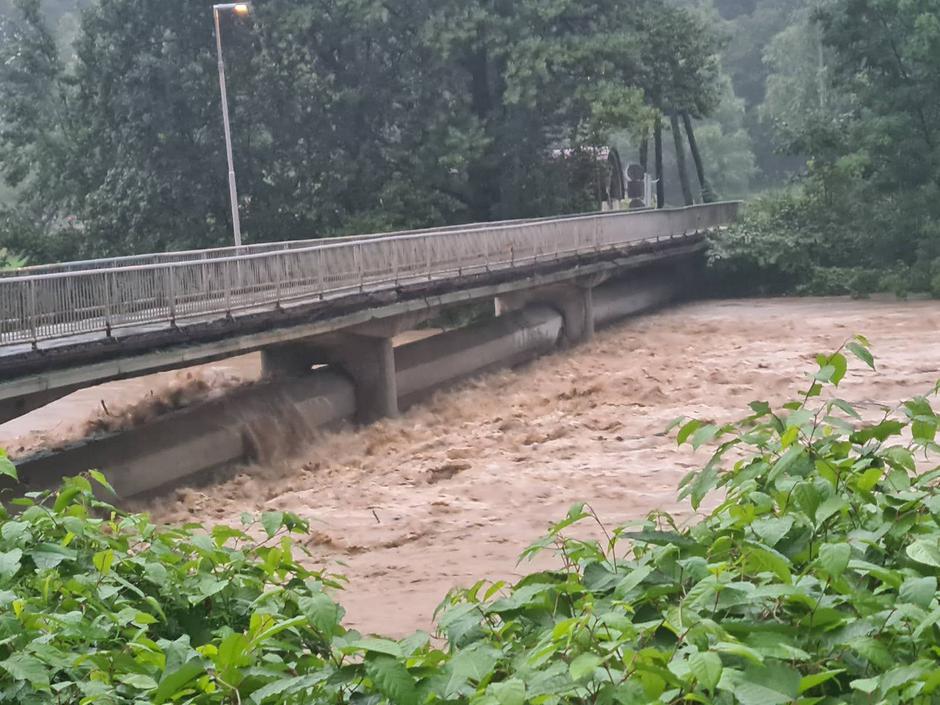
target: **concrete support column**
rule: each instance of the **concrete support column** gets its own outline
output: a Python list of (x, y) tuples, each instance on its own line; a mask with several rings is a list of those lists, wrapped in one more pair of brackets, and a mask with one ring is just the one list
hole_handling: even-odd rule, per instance
[(562, 315), (566, 341), (573, 345), (591, 341), (595, 331), (593, 297), (593, 283), (580, 284), (559, 286), (498, 297), (495, 302), (497, 316), (504, 315), (509, 312), (519, 310), (530, 304), (544, 304), (552, 307)]
[(396, 417), (399, 413), (394, 350), (392, 337), (349, 333), (319, 337), (290, 344), (270, 347), (262, 351), (262, 366), (264, 376), (269, 378), (298, 377), (308, 375), (314, 365), (328, 364), (343, 371), (353, 382), (355, 389), (357, 420), (362, 423), (369, 423), (383, 417)]
[(394, 347), (390, 337), (349, 336), (348, 342), (341, 347), (334, 350), (336, 363), (352, 377), (356, 391), (357, 420), (361, 423), (370, 423), (381, 418), (399, 416), (398, 395)]
[(572, 287), (567, 295), (557, 298), (552, 304), (562, 312), (567, 340), (572, 345), (588, 342), (593, 338), (595, 333), (593, 303), (593, 289), (589, 287)]

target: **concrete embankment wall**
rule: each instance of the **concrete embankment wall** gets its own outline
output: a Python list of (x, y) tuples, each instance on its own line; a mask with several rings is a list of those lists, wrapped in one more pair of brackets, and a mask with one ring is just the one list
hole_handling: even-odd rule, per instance
[[(147, 425), (88, 441), (72, 447), (18, 461), (20, 476), (30, 490), (55, 485), (63, 475), (72, 475), (95, 467), (105, 472), (121, 498), (150, 493), (200, 473), (247, 461), (266, 462), (299, 449), (315, 432), (356, 417), (356, 391), (351, 379), (333, 367), (320, 367), (301, 377), (271, 379), (233, 392), (223, 397), (157, 419)], [(491, 320), (410, 343), (394, 350), (399, 406), (405, 408), (443, 386), (487, 370), (518, 365), (555, 349), (564, 336), (562, 315), (551, 306), (535, 304)], [(594, 289), (594, 316), (598, 326), (660, 306), (676, 296), (677, 284), (654, 277), (641, 277), (631, 281), (606, 283)]]

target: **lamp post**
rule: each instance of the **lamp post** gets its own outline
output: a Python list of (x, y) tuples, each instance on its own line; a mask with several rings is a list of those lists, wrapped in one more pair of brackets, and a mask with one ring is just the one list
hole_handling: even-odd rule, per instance
[(224, 65), (221, 36), (220, 15), (222, 11), (230, 11), (240, 16), (246, 16), (250, 11), (249, 3), (227, 3), (213, 5), (213, 11), (218, 58), (218, 64), (225, 138), (228, 167), (228, 176), (234, 235), (235, 247), (240, 248), (242, 244), (239, 212), (233, 154)]

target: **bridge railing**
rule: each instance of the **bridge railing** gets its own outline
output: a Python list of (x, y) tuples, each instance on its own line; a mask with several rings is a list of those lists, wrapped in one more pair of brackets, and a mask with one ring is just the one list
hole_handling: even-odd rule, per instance
[(185, 260), (37, 274), (0, 279), (0, 345), (31, 343), (87, 334), (108, 334), (118, 329), (139, 326), (158, 327), (193, 321), (218, 319), (240, 312), (258, 311), (361, 291), (373, 291), (422, 280), (431, 280), (502, 269), (621, 248), (642, 242), (685, 235), (729, 224), (736, 218), (738, 203), (721, 203), (670, 210), (611, 213), (432, 230), (386, 236), (319, 241), (304, 247), (222, 257), (202, 257), (200, 253), (188, 253)]
[[(249, 244), (238, 247), (233, 246), (132, 255), (109, 258), (101, 258), (35, 265), (0, 271), (0, 278), (11, 278), (47, 274), (184, 262), (194, 260), (205, 260), (309, 248), (330, 244), (339, 244), (363, 240), (418, 234), (432, 235), (458, 231), (463, 232), (512, 224), (516, 225), (579, 218), (587, 214), (577, 214), (529, 219), (465, 224), (422, 229), (373, 233), (361, 235), (311, 238), (307, 239)], [(593, 214), (600, 217), (618, 215), (615, 213)]]

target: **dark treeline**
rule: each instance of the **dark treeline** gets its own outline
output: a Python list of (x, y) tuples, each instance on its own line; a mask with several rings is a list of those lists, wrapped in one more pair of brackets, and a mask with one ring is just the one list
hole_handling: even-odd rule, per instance
[[(557, 158), (572, 148), (615, 145), (627, 161), (641, 160), (654, 172), (657, 150), (665, 165), (664, 200), (670, 204), (759, 194), (748, 207), (743, 225), (717, 241), (712, 253), (719, 286), (738, 291), (860, 293), (882, 289), (940, 291), (937, 118), (940, 114), (940, 0), (680, 0), (498, 1), (258, 0), (249, 19), (226, 17), (223, 24), (244, 230), (248, 242), (571, 212), (598, 207), (596, 164), (592, 158)], [(230, 243), (230, 219), (211, 16), (206, 6), (184, 0), (0, 0), (0, 247), (37, 261)]]
[[(579, 159), (558, 159), (559, 150), (609, 144), (613, 133), (648, 134), (660, 116), (676, 114), (696, 123), (714, 112), (720, 101), (719, 33), (711, 30), (703, 13), (646, 0), (485, 1), (257, 0), (249, 18), (224, 17), (223, 30), (243, 223), (248, 242), (597, 209), (591, 178), (579, 179)], [(65, 56), (37, 0), (14, 0), (16, 9), (5, 23), (0, 60), (0, 166), (14, 197), (4, 212), (0, 245), (30, 255), (32, 261), (229, 244), (230, 219), (212, 19), (207, 6), (185, 0), (99, 0), (84, 10), (71, 54)]]

